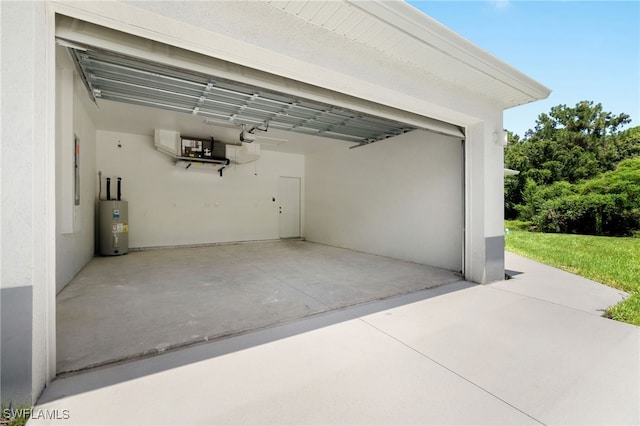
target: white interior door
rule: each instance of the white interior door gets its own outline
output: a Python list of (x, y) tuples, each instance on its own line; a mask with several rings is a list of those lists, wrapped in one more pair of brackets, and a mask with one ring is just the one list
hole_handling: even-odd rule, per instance
[(278, 185), (279, 211), (279, 230), (280, 238), (295, 238), (300, 237), (300, 178), (292, 177), (280, 177)]

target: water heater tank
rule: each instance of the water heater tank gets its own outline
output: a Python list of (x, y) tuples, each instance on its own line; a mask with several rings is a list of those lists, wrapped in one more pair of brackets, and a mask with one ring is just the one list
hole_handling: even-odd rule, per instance
[(127, 254), (129, 249), (128, 242), (128, 201), (107, 200), (105, 201), (100, 201), (99, 216), (99, 244), (100, 254), (107, 256)]

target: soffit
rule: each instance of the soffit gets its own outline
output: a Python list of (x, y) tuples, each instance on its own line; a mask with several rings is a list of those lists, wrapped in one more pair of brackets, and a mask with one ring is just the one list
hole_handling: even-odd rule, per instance
[(492, 99), (507, 108), (546, 98), (550, 93), (549, 89), (464, 38), (411, 6), (401, 1), (376, 2), (372, 1), (345, 1), (323, 2), (312, 0), (271, 1), (270, 4), (302, 20), (332, 33), (338, 34), (350, 40), (375, 49), (384, 54), (428, 72), (459, 87)]

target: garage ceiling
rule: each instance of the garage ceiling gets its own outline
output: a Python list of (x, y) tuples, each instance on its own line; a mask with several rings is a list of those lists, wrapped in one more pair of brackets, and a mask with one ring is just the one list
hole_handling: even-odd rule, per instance
[(205, 117), (215, 123), (240, 125), (259, 126), (267, 122), (270, 128), (346, 141), (361, 144), (366, 144), (403, 134), (418, 128), (407, 124), (313, 101), (307, 100), (188, 70), (169, 66), (97, 48), (81, 49), (67, 47), (93, 100), (102, 99), (157, 108)]

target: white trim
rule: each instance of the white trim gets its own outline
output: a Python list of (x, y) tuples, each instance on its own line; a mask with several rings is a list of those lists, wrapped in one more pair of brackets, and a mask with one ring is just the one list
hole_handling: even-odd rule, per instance
[[(472, 247), (472, 206), (473, 195), (471, 190), (472, 186), (471, 175), (471, 142), (475, 143), (475, 141), (471, 141), (467, 138), (463, 143), (464, 153), (464, 162), (463, 166), (464, 172), (464, 200), (463, 239), (464, 237), (463, 248), (464, 252), (463, 259), (464, 264), (463, 269), (463, 276), (465, 280), (472, 281), (473, 276)], [(465, 134), (468, 134), (468, 128), (465, 128)]]
[(43, 71), (45, 88), (46, 108), (44, 119), (44, 124), (46, 136), (44, 145), (45, 169), (47, 185), (45, 190), (46, 196), (45, 204), (46, 218), (46, 283), (45, 300), (46, 312), (45, 316), (46, 326), (45, 334), (46, 338), (46, 384), (56, 377), (56, 348), (57, 344), (56, 337), (56, 248), (56, 147), (55, 139), (56, 117), (56, 83), (55, 72), (56, 68), (55, 15), (53, 8), (46, 6), (46, 14), (45, 67)]
[(461, 165), (462, 173), (461, 181), (462, 189), (461, 197), (462, 207), (462, 216), (461, 221), (462, 233), (461, 266), (461, 271), (462, 275), (466, 280), (467, 260), (467, 235), (466, 231), (467, 221), (467, 166), (467, 157), (466, 146), (467, 144), (465, 139), (461, 139), (461, 154), (462, 167)]

